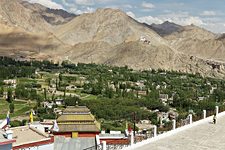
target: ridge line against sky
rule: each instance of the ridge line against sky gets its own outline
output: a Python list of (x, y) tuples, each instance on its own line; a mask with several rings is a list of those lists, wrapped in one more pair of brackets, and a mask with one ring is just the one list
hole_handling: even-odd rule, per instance
[(141, 22), (144, 22), (150, 24), (154, 23), (159, 24), (165, 22), (163, 21), (168, 21), (176, 23), (182, 25), (187, 25), (194, 24), (216, 33), (225, 33), (225, 13), (222, 12), (225, 10), (225, 0), (165, 0), (26, 0), (32, 3), (38, 3), (50, 8), (59, 9), (63, 9), (69, 12), (77, 14), (87, 13), (94, 12), (98, 8), (117, 8), (122, 10), (135, 19)]

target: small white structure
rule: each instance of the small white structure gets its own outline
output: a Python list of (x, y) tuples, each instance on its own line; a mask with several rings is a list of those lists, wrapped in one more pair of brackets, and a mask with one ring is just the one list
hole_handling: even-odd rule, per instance
[(60, 98), (57, 98), (55, 101), (56, 104), (59, 105), (63, 105), (64, 103), (64, 99)]
[(216, 117), (218, 115), (219, 111), (219, 106), (217, 106), (215, 107), (216, 111)]
[(51, 108), (49, 109), (53, 108), (54, 103), (53, 102), (49, 103), (50, 102), (44, 102), (43, 105), (44, 103), (44, 108)]
[(48, 123), (47, 120), (42, 121), (44, 122), (32, 122), (34, 123), (30, 124), (30, 127), (34, 128), (44, 133), (45, 132), (51, 131), (50, 130), (53, 126), (53, 121), (55, 120), (48, 120)]
[(157, 84), (156, 89), (160, 89), (161, 87), (162, 86), (158, 85)]
[(210, 94), (213, 94), (215, 92), (213, 91), (217, 89), (217, 87), (211, 87)]
[(16, 79), (8, 79), (10, 80), (6, 80), (2, 81), (5, 82), (3, 83), (9, 85), (16, 84)]
[(165, 121), (168, 122), (169, 120), (169, 113), (167, 112), (162, 112), (158, 113), (158, 119), (161, 118), (161, 121)]
[(155, 124), (154, 127), (153, 136), (156, 137), (157, 135), (157, 126)]
[(172, 120), (173, 126), (173, 130), (177, 129), (176, 128), (176, 120), (174, 119)]
[(203, 119), (207, 118), (206, 117), (206, 110), (203, 110)]
[(198, 101), (203, 101), (205, 98), (206, 97), (198, 97)]
[(140, 123), (143, 124), (150, 124), (152, 122), (149, 120), (140, 120)]
[(192, 124), (192, 114), (189, 114), (189, 124)]
[(164, 103), (166, 103), (167, 102), (169, 98), (168, 94), (159, 94), (159, 99)]
[(68, 85), (70, 86), (66, 86), (66, 90), (68, 90), (72, 91), (76, 90), (77, 87), (74, 85)]
[(13, 132), (10, 130), (5, 131), (1, 130), (0, 131), (0, 150), (11, 150), (12, 148), (12, 143), (15, 142), (17, 141), (11, 137), (13, 137)]
[(139, 82), (135, 82), (135, 85), (141, 90), (143, 90), (145, 87), (144, 82), (138, 81)]
[(150, 40), (148, 40), (145, 36), (141, 36), (140, 38), (140, 42), (146, 43), (149, 44), (151, 43)]
[(54, 113), (62, 115), (60, 114), (62, 114), (62, 110), (57, 108), (54, 108)]

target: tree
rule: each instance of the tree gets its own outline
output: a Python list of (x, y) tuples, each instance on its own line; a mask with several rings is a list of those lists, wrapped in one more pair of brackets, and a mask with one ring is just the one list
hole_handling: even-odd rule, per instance
[(47, 99), (47, 92), (45, 87), (44, 89), (44, 94), (45, 102)]
[(6, 100), (10, 103), (12, 103), (13, 100), (12, 95), (12, 91), (9, 87), (7, 94), (7, 99)]
[(59, 77), (59, 81), (62, 81), (62, 74), (60, 72)]
[(10, 111), (10, 113), (14, 113), (14, 103), (10, 103), (9, 107)]
[(0, 96), (3, 96), (4, 92), (4, 88), (2, 86), (0, 89)]
[(25, 99), (29, 98), (29, 94), (30, 92), (26, 89), (24, 84), (18, 84), (15, 90), (15, 94), (17, 98), (21, 98)]
[(75, 96), (73, 97), (67, 97), (65, 100), (65, 105), (68, 106), (75, 106), (76, 104), (76, 102), (80, 101), (79, 97)]
[(64, 94), (63, 97), (65, 101), (66, 95), (66, 87), (64, 90)]

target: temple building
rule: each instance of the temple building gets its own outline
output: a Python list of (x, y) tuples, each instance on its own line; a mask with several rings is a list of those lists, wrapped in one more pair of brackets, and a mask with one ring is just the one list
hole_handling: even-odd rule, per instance
[(63, 111), (62, 115), (58, 117), (57, 122), (59, 130), (58, 132), (54, 132), (54, 135), (57, 136), (62, 136), (75, 138), (82, 137), (94, 137), (100, 133), (100, 124), (96, 121), (95, 117), (91, 114), (90, 110), (85, 106), (69, 106)]

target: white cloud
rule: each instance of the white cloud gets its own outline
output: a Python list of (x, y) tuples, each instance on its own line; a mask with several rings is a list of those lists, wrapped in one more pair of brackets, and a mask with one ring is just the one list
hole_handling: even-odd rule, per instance
[(71, 12), (74, 12), (76, 14), (82, 14), (87, 13), (91, 13), (95, 11), (95, 9), (91, 7), (86, 7), (86, 8), (82, 10), (78, 9), (73, 9), (75, 10)]
[(144, 9), (151, 9), (156, 8), (154, 7), (156, 6), (151, 3), (143, 1), (141, 5)]
[(187, 12), (172, 13), (164, 15), (154, 16), (156, 17), (151, 16), (135, 17), (135, 15), (131, 12), (127, 12), (128, 15), (133, 17), (140, 22), (150, 24), (154, 23), (156, 24), (160, 24), (166, 21), (174, 22), (175, 23), (181, 25), (189, 25), (193, 24), (198, 26), (202, 26), (206, 25), (205, 23), (200, 17), (188, 15), (190, 14)]
[(164, 14), (166, 15), (162, 15), (156, 16), (160, 19), (164, 21), (168, 21), (176, 23), (182, 25), (188, 25), (193, 24), (199, 26), (201, 26), (205, 24), (202, 18), (201, 18), (197, 16), (193, 16), (191, 15), (187, 12), (173, 12), (175, 13)]
[(180, 20), (180, 24), (183, 25), (188, 25), (192, 24), (200, 26), (206, 24), (200, 19), (202, 18), (191, 16), (188, 17), (183, 20)]
[(97, 2), (102, 3), (112, 2), (116, 0), (96, 0)]
[(75, 0), (76, 4), (80, 5), (84, 5), (89, 6), (96, 4), (94, 2), (94, 0)]
[(144, 23), (150, 24), (154, 23), (159, 24), (163, 23), (163, 20), (160, 19), (156, 17), (149, 16), (145, 16), (143, 17), (137, 18), (138, 21)]
[(64, 9), (63, 6), (57, 3), (52, 1), (53, 0), (27, 0), (28, 2), (33, 3), (38, 3), (49, 8), (54, 9)]
[(125, 13), (127, 14), (127, 15), (135, 19), (136, 17), (134, 13), (130, 11)]
[(221, 23), (206, 23), (206, 24), (202, 26), (204, 28), (210, 31), (217, 33), (224, 33), (225, 31), (225, 24)]
[(132, 9), (133, 7), (133, 6), (128, 4), (124, 4), (123, 7), (125, 8)]
[(204, 11), (199, 15), (204, 16), (215, 16), (216, 14), (216, 12), (212, 11)]
[(68, 1), (68, 0), (61, 0), (63, 5), (69, 7), (71, 7), (71, 5), (74, 5), (72, 4), (69, 2)]
[(127, 14), (140, 22), (150, 24), (154, 23), (159, 24), (160, 24), (166, 21), (174, 22), (174, 23), (185, 26), (185, 25), (189, 25), (193, 24), (204, 28), (215, 33), (224, 33), (225, 31), (225, 24), (223, 19), (213, 17), (208, 18), (206, 17), (194, 16), (190, 14), (187, 12), (179, 12), (169, 13), (161, 15), (155, 16), (148, 16), (138, 17), (132, 12), (128, 11)]

